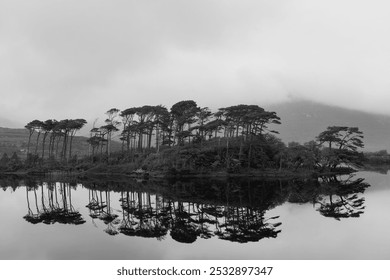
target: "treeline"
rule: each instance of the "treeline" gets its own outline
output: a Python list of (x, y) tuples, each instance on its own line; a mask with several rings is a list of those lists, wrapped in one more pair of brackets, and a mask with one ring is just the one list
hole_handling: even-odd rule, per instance
[(388, 150), (379, 150), (381, 151), (373, 152), (366, 152), (365, 155), (364, 153), (366, 162), (372, 165), (390, 165), (390, 156), (387, 151)]
[[(31, 161), (36, 162), (40, 155), (40, 159), (48, 158), (66, 160), (72, 157), (72, 146), (74, 137), (77, 131), (79, 131), (87, 122), (83, 119), (67, 119), (58, 121), (53, 119), (49, 119), (45, 121), (35, 120), (28, 123), (25, 127), (29, 132), (29, 135), (27, 147), (27, 161)], [(31, 140), (34, 134), (36, 135), (36, 143), (35, 148), (31, 146)], [(40, 149), (41, 153), (39, 156), (38, 152), (39, 145), (41, 145)], [(39, 141), (41, 137), (41, 143)]]
[[(347, 165), (359, 165), (362, 161), (362, 154), (357, 149), (363, 147), (363, 134), (357, 127), (331, 126), (321, 133), (312, 141), (302, 144), (294, 142), (286, 144), (274, 135), (279, 134), (275, 128), (282, 122), (276, 113), (268, 111), (257, 105), (237, 105), (221, 108), (214, 113), (207, 107), (199, 107), (194, 100), (186, 100), (175, 103), (169, 110), (164, 105), (133, 107), (122, 110), (113, 108), (106, 112), (107, 118), (102, 126), (98, 126), (94, 123), (87, 140), (88, 150), (82, 158), (73, 154), (72, 149), (74, 136), (87, 122), (83, 119), (48, 120), (44, 121), (33, 120), (24, 127), (29, 131), (25, 167), (44, 166), (50, 169), (63, 167), (79, 170), (87, 170), (101, 165), (116, 166), (117, 172), (124, 172), (138, 168), (161, 171), (167, 171), (174, 175), (181, 172), (209, 172), (213, 170), (224, 170), (230, 172), (239, 172), (244, 169), (259, 169), (270, 168), (280, 170), (285, 169), (294, 170), (303, 169), (324, 171)], [(121, 144), (121, 150), (112, 151), (113, 138), (118, 138)], [(31, 140), (35, 136), (35, 146), (31, 146)], [(104, 172), (104, 168), (99, 169), (94, 168), (96, 172)], [(123, 165), (120, 169), (117, 165)]]
[(88, 141), (92, 148), (92, 155), (95, 155), (99, 150), (101, 155), (104, 149), (107, 155), (110, 155), (110, 144), (113, 133), (120, 131), (120, 139), (122, 143), (122, 151), (131, 152), (154, 148), (158, 152), (161, 146), (182, 146), (186, 143), (201, 143), (207, 139), (214, 137), (234, 137), (243, 136), (246, 138), (262, 134), (268, 130), (268, 125), (272, 123), (276, 124), (280, 124), (280, 119), (275, 112), (269, 112), (256, 105), (239, 105), (222, 108), (214, 113), (207, 107), (198, 107), (195, 101), (191, 100), (181, 101), (173, 105), (170, 110), (161, 105), (155, 106), (146, 105), (141, 107), (134, 107), (121, 110), (114, 108), (106, 112), (108, 117), (103, 126), (92, 128), (90, 137)]
[[(0, 171), (7, 171), (11, 172), (46, 165), (46, 167), (59, 168), (61, 164), (67, 164), (73, 155), (72, 150), (74, 137), (77, 131), (81, 129), (87, 122), (83, 119), (67, 119), (58, 121), (54, 119), (49, 119), (45, 121), (41, 121), (36, 119), (26, 124), (25, 127), (29, 132), (27, 145), (26, 158), (22, 160), (15, 151), (10, 158), (7, 153), (4, 153), (0, 161)], [(32, 145), (32, 139), (35, 138), (34, 145)]]

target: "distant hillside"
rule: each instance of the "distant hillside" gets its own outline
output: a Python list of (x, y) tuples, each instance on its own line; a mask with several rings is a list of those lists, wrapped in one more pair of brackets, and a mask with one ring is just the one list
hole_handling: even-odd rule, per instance
[[(5, 152), (10, 156), (15, 152), (21, 157), (25, 156), (26, 152), (29, 134), (26, 129), (20, 129), (6, 128), (0, 127), (0, 158)], [(86, 155), (88, 152), (88, 148), (87, 137), (80, 136), (76, 136), (73, 141), (72, 149), (74, 154), (82, 155)], [(31, 139), (30, 149), (34, 150), (36, 145), (36, 134), (34, 134)], [(113, 142), (113, 150), (117, 150), (120, 149), (120, 143)], [(41, 150), (41, 144), (39, 144), (38, 147), (39, 154)], [(41, 137), (39, 143), (41, 143), (42, 136)]]
[(23, 154), (21, 150), (27, 147), (28, 135), (28, 131), (25, 129), (18, 129), (6, 128), (0, 127), (0, 155), (1, 157), (3, 153), (7, 153), (9, 156), (11, 155), (15, 152), (20, 155)]
[(17, 128), (22, 127), (24, 126), (20, 123), (16, 121), (10, 120), (6, 118), (2, 117), (0, 117), (0, 127)]
[(293, 101), (269, 106), (265, 109), (275, 111), (280, 117), (283, 124), (275, 127), (280, 133), (279, 137), (286, 143), (293, 141), (303, 143), (314, 139), (319, 133), (323, 131), (329, 126), (337, 125), (344, 126), (357, 126), (364, 134), (365, 151), (375, 151), (385, 149), (390, 150), (390, 116), (366, 113), (364, 112), (325, 105), (308, 101)]

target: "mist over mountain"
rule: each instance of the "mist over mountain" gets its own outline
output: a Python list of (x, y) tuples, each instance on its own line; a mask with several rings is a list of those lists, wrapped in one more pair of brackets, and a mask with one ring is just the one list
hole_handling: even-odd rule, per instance
[(369, 151), (375, 151), (385, 149), (390, 150), (390, 116), (364, 112), (326, 105), (309, 101), (297, 100), (273, 105), (265, 108), (266, 110), (275, 111), (281, 119), (282, 124), (274, 128), (281, 133), (277, 136), (287, 143), (293, 141), (302, 143), (314, 140), (317, 135), (329, 126), (357, 126), (364, 134), (364, 140), (365, 146), (364, 150)]

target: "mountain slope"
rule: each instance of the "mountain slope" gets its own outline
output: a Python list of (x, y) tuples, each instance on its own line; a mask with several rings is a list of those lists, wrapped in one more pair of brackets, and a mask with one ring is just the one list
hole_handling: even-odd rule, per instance
[(282, 124), (274, 128), (280, 132), (279, 137), (286, 143), (293, 141), (303, 143), (314, 139), (319, 133), (323, 131), (329, 126), (357, 126), (364, 134), (365, 151), (375, 151), (385, 149), (390, 150), (390, 116), (367, 113), (360, 111), (352, 110), (331, 106), (321, 104), (308, 101), (293, 101), (274, 105), (265, 108), (268, 110), (275, 111), (281, 119)]

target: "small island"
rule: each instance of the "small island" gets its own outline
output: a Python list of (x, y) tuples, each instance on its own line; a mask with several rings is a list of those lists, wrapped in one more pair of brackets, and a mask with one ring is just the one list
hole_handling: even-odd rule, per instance
[(44, 121), (33, 120), (24, 127), (29, 131), (25, 159), (15, 153), (10, 157), (5, 153), (0, 160), (0, 172), (4, 174), (29, 174), (70, 173), (80, 176), (111, 175), (148, 178), (153, 177), (261, 177), (283, 178), (309, 177), (333, 174), (349, 173), (362, 166), (365, 160), (364, 154), (359, 149), (363, 148), (363, 134), (357, 127), (339, 126), (330, 126), (311, 141), (303, 144), (295, 142), (285, 143), (277, 137), (278, 133), (277, 128), (281, 121), (276, 112), (267, 111), (258, 105), (237, 105), (221, 108), (214, 113), (207, 107), (199, 107), (194, 100), (186, 100), (175, 103), (169, 110), (163, 105), (135, 107), (120, 110), (114, 107), (106, 112), (107, 118), (104, 125), (98, 127), (94, 124), (87, 137), (83, 137), (84, 145), (74, 145), (80, 138), (75, 135), (87, 122), (83, 119), (48, 120)]

